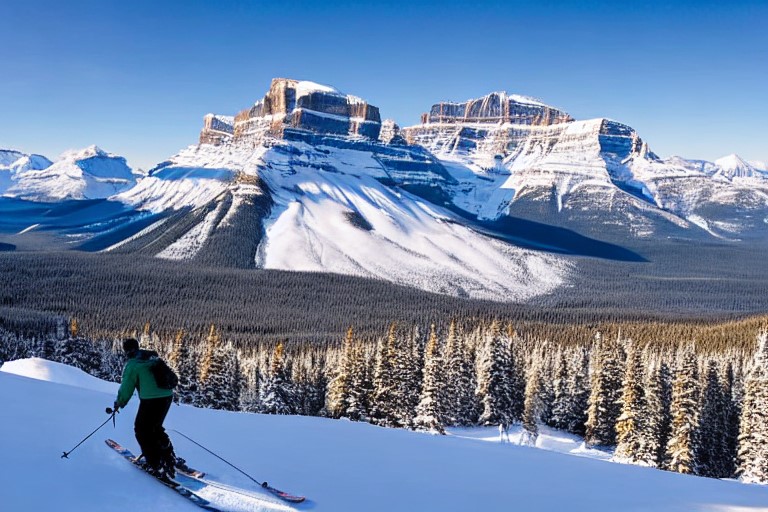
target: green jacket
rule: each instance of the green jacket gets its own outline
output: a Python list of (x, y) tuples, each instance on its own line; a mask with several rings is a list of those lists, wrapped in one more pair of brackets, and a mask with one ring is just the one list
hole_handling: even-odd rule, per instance
[(169, 397), (173, 395), (173, 390), (159, 388), (156, 383), (155, 379), (150, 370), (151, 366), (155, 363), (157, 357), (156, 353), (144, 350), (140, 350), (136, 356), (128, 360), (124, 368), (121, 385), (118, 391), (116, 403), (121, 409), (128, 403), (134, 392), (134, 390), (138, 390), (140, 399), (148, 399)]

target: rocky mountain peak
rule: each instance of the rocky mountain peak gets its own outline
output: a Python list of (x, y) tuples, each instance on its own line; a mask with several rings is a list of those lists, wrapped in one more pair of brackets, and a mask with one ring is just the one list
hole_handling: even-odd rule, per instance
[(422, 114), (422, 123), (505, 123), (521, 125), (549, 125), (573, 121), (570, 115), (533, 98), (515, 94), (511, 95), (504, 91), (490, 93), (480, 98), (457, 103), (453, 102), (441, 102), (433, 105), (429, 113)]
[(251, 107), (240, 112), (233, 118), (211, 114), (205, 117), (205, 124), (200, 136), (200, 143), (217, 145), (229, 142), (242, 145), (259, 145), (266, 137), (283, 138), (286, 130), (297, 130), (319, 134), (346, 137), (356, 137), (374, 140), (378, 139), (381, 128), (379, 109), (358, 97), (341, 93), (337, 89), (312, 82), (285, 78), (274, 78), (265, 96)]

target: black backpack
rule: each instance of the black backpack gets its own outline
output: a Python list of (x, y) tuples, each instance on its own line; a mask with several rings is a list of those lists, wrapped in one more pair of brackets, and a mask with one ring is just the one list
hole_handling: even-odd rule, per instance
[(158, 357), (150, 368), (151, 373), (155, 379), (156, 383), (159, 388), (173, 390), (178, 384), (179, 380), (176, 374), (167, 364), (164, 360)]

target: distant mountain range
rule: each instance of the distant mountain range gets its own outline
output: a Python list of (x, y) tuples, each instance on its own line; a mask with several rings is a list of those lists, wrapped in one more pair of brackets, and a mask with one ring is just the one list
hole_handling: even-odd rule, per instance
[(142, 175), (131, 170), (124, 159), (93, 147), (63, 155), (57, 161), (9, 150), (0, 151), (0, 240), (25, 248), (42, 236), (64, 246), (88, 251), (131, 252), (228, 266), (324, 271), (374, 277), (452, 295), (522, 300), (546, 293), (567, 282), (574, 266), (570, 255), (643, 262), (643, 244), (728, 242), (743, 245), (762, 244), (768, 233), (768, 174), (763, 163), (748, 163), (734, 154), (713, 162), (658, 157), (631, 127), (608, 119), (574, 120), (568, 113), (531, 98), (498, 92), (465, 103), (435, 103), (418, 125), (400, 128), (393, 120), (381, 120), (378, 108), (361, 99), (312, 82), (276, 78), (264, 98), (234, 116), (207, 114), (199, 141)]

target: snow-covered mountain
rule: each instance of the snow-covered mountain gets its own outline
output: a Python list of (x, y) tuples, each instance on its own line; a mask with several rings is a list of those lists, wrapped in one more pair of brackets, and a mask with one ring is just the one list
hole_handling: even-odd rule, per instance
[[(461, 103), (437, 103), (416, 126), (401, 128), (391, 119), (382, 123), (378, 108), (362, 99), (313, 82), (276, 78), (263, 98), (235, 115), (206, 114), (198, 145), (185, 148), (138, 180), (122, 159), (93, 147), (66, 155), (44, 169), (16, 170), (6, 196), (43, 201), (107, 197), (102, 203), (52, 209), (14, 203), (0, 210), (15, 213), (0, 224), (0, 230), (17, 233), (33, 229), (66, 234), (67, 244), (84, 250), (135, 252), (166, 258), (240, 267), (335, 272), (377, 278), (459, 296), (525, 300), (567, 283), (572, 264), (560, 254), (643, 261), (637, 247), (661, 241), (765, 240), (768, 227), (768, 174), (733, 155), (714, 162), (658, 157), (631, 127), (609, 119), (575, 120), (564, 111), (528, 97), (499, 92)], [(22, 155), (7, 153), (4, 161), (19, 162)]]
[[(389, 512), (393, 510), (450, 511), (515, 509), (545, 511), (651, 511), (730, 512), (766, 510), (768, 499), (763, 486), (679, 474), (638, 466), (605, 462), (610, 454), (584, 448), (579, 438), (559, 431), (542, 429), (535, 448), (514, 445), (518, 432), (509, 436), (514, 443), (500, 443), (496, 427), (450, 429), (447, 437), (379, 427), (365, 423), (309, 417), (250, 414), (201, 409), (183, 405), (172, 407), (164, 426), (181, 431), (256, 478), (309, 498), (303, 505), (291, 505), (277, 500), (232, 468), (169, 429), (177, 453), (205, 472), (220, 488), (209, 487), (205, 496), (226, 511), (289, 511), (293, 510)], [(138, 452), (132, 422), (139, 404), (135, 397), (117, 417), (115, 428), (110, 422), (63, 460), (59, 457), (106, 419), (103, 409), (113, 403), (117, 384), (101, 381), (72, 367), (38, 359), (7, 362), (0, 370), (0, 439), (9, 440), (3, 444), (3, 511), (124, 511), (145, 510), (190, 511), (201, 510), (135, 468), (106, 446), (102, 440), (110, 437)], [(234, 486), (240, 494), (225, 492)]]
[(149, 251), (161, 258), (213, 261), (224, 252), (244, 266), (303, 271), (325, 271), (378, 278), (452, 295), (523, 300), (552, 290), (566, 279), (568, 265), (556, 256), (522, 249), (481, 234), (465, 226), (454, 213), (414, 195), (384, 184), (395, 179), (410, 183), (430, 183), (448, 180), (443, 168), (429, 161), (429, 155), (418, 148), (378, 147), (370, 142), (329, 138), (318, 140), (294, 133), (295, 138), (248, 151), (235, 145), (191, 146), (154, 170), (134, 188), (113, 198), (139, 209), (155, 212), (159, 219), (130, 238), (103, 248), (107, 251)]
[(108, 153), (93, 145), (81, 150), (64, 152), (54, 164), (39, 155), (23, 156), (13, 164), (9, 185), (3, 189), (0, 182), (0, 191), (6, 196), (37, 201), (52, 202), (71, 199), (93, 199), (106, 198), (136, 185), (137, 177), (127, 165), (125, 158)]
[(400, 131), (409, 142), (424, 146), (445, 163), (459, 183), (451, 192), (457, 206), (485, 219), (497, 219), (506, 215), (543, 219), (558, 225), (573, 226), (592, 234), (615, 232), (615, 238), (650, 238), (658, 236), (694, 237), (699, 227), (717, 237), (734, 238), (764, 231), (768, 207), (768, 177), (734, 155), (714, 162), (691, 161), (675, 157), (662, 161), (631, 127), (606, 119), (576, 121), (560, 110), (535, 103), (545, 114), (508, 114), (531, 108), (528, 102), (507, 94), (493, 93), (483, 98), (457, 104), (447, 111), (443, 103), (434, 105), (419, 125), (404, 128)]
[(27, 154), (17, 151), (0, 149), (0, 195), (3, 195), (14, 183), (18, 174), (26, 171), (35, 170), (41, 170), (50, 166), (52, 162), (43, 156), (34, 154)]

